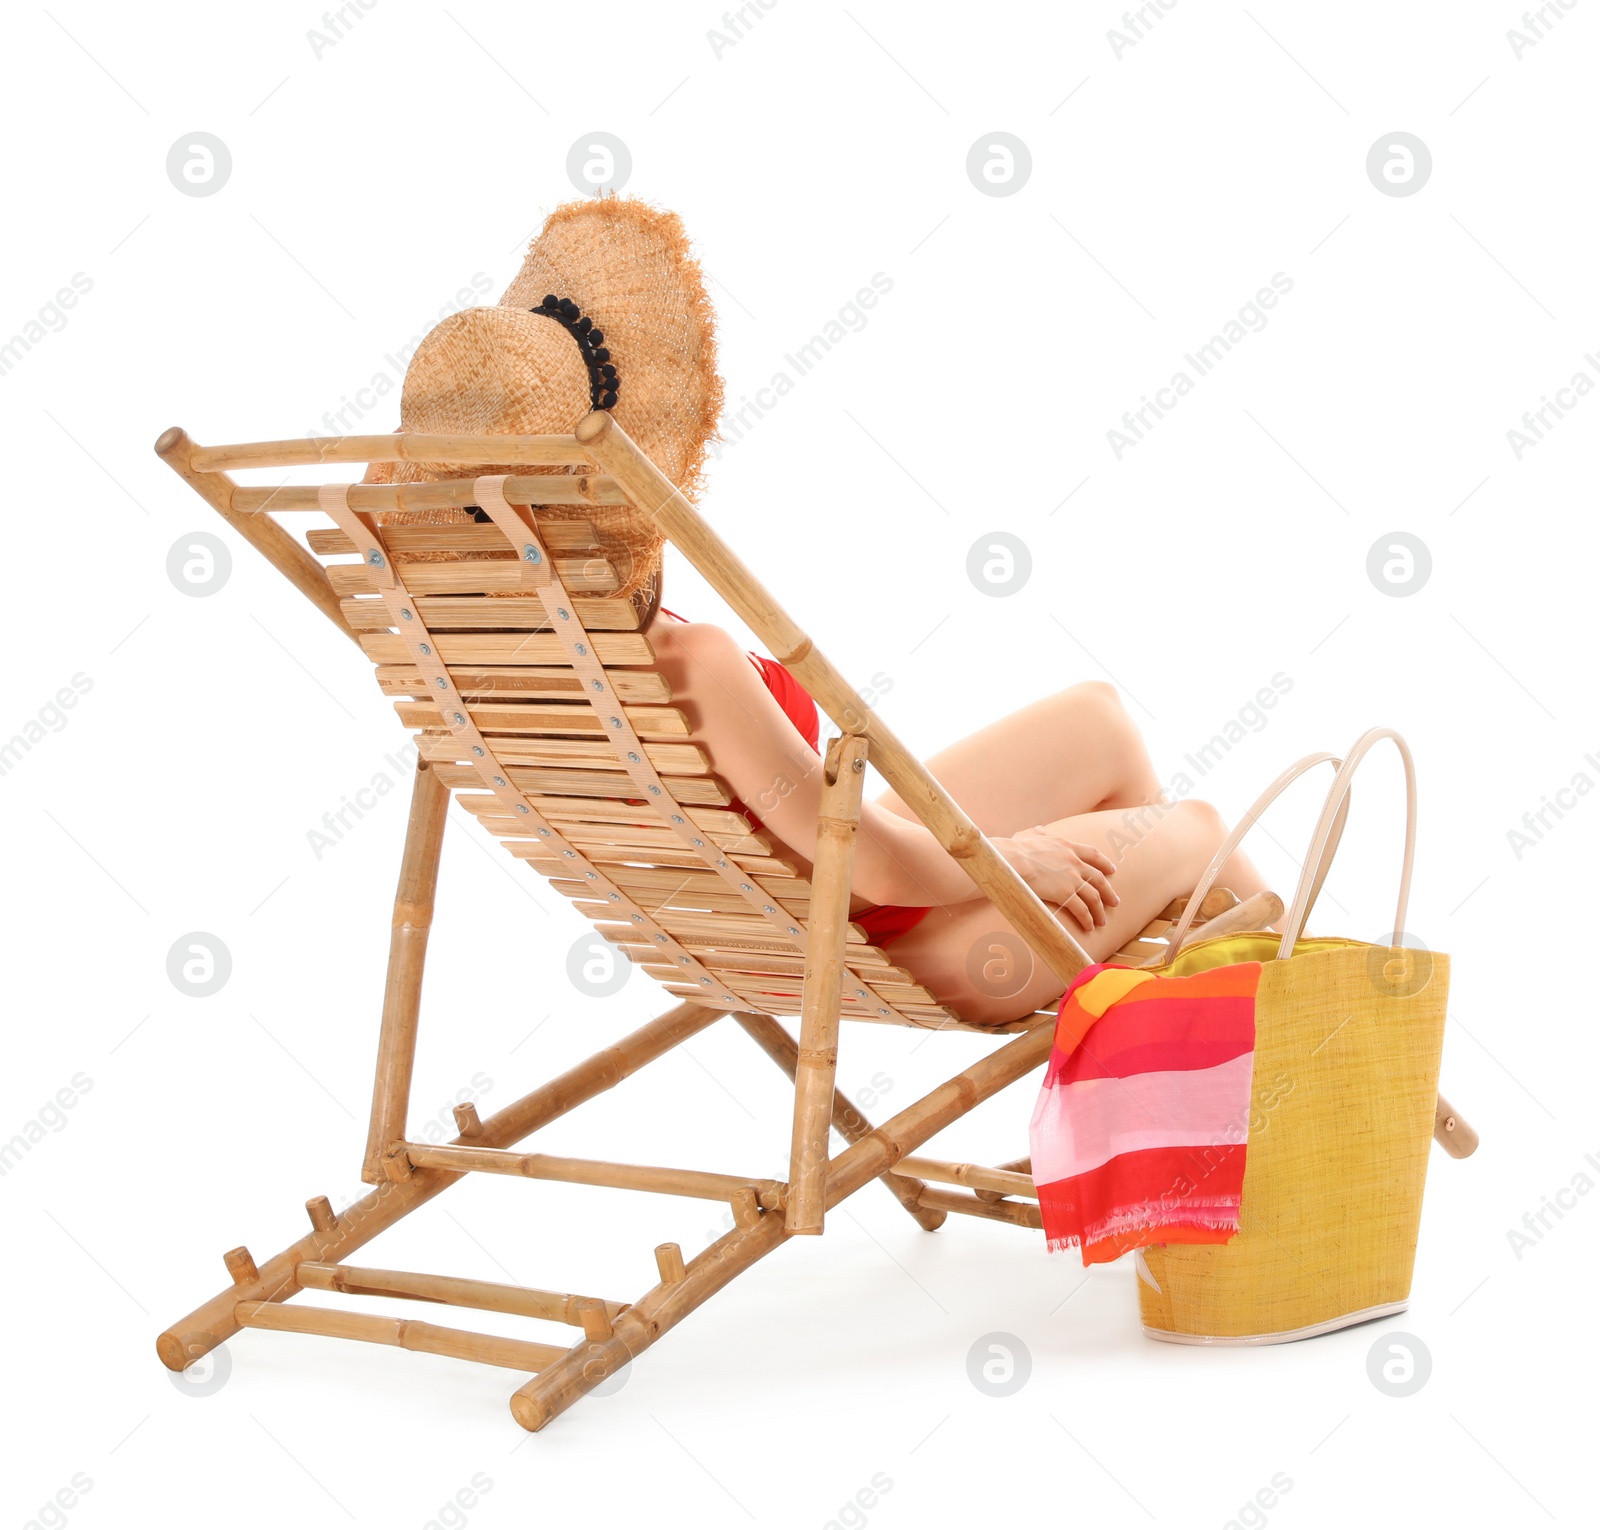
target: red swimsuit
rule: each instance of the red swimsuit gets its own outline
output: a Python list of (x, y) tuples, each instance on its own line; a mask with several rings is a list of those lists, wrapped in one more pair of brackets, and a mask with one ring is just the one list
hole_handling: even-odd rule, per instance
[[(820, 717), (815, 701), (786, 667), (776, 660), (750, 652), (749, 658), (769, 690), (809, 747), (820, 754)], [(882, 905), (870, 907), (850, 916), (852, 921), (863, 930), (872, 944), (884, 947), (919, 924), (932, 909), (925, 907)], [(761, 822), (745, 804), (734, 802), (733, 807), (746, 813), (759, 830)], [(685, 619), (663, 607), (660, 614), (679, 621)]]

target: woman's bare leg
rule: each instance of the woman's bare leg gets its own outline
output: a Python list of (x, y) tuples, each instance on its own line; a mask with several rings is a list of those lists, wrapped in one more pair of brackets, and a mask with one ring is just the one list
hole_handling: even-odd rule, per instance
[[(930, 770), (974, 822), (989, 836), (1006, 836), (1042, 824), (1103, 808), (1132, 807), (1160, 800), (1161, 787), (1139, 731), (1110, 684), (1086, 681), (1034, 703), (939, 751), (926, 762)], [(909, 819), (915, 814), (891, 791), (876, 799), (887, 809)]]
[[(1112, 882), (1122, 901), (1107, 913), (1106, 924), (1088, 933), (1065, 917), (1061, 923), (1096, 961), (1105, 959), (1133, 939), (1172, 899), (1189, 893), (1226, 835), (1226, 825), (1210, 803), (1190, 800), (1149, 810), (1109, 809), (1072, 816), (1046, 825), (1051, 834), (1101, 848), (1118, 866)], [(1004, 1023), (1054, 1003), (1065, 987), (1062, 980), (1032, 954), (1023, 939), (985, 899), (933, 909), (924, 921), (892, 945), (890, 957), (964, 1019), (981, 1023)], [(1266, 886), (1249, 860), (1237, 852), (1223, 867), (1220, 880), (1244, 899)]]

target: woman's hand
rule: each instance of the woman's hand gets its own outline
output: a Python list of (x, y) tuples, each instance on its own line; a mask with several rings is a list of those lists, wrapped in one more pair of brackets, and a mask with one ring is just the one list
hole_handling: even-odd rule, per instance
[(1036, 826), (1011, 837), (995, 839), (992, 843), (1046, 904), (1069, 915), (1086, 933), (1106, 923), (1106, 909), (1116, 907), (1120, 901), (1109, 880), (1117, 868), (1107, 855), (1093, 846), (1065, 841)]

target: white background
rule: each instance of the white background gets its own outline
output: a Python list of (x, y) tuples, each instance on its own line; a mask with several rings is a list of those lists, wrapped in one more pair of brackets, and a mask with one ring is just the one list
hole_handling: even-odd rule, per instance
[[(9, 1330), (8, 1523), (468, 1524), (917, 1525), (1068, 1516), (1101, 1525), (1225, 1526), (1280, 1472), (1293, 1487), (1251, 1524), (1582, 1522), (1592, 1511), (1592, 1284), (1600, 1195), (1583, 1197), (1518, 1257), (1507, 1231), (1594, 1164), (1594, 1008), (1583, 979), (1600, 802), (1587, 795), (1518, 857), (1507, 833), (1578, 773), (1600, 781), (1593, 685), (1593, 397), (1517, 459), (1506, 433), (1600, 349), (1593, 285), (1596, 11), (1580, 4), (1517, 58), (1518, 4), (1174, 7), (1118, 54), (1119, 7), (772, 6), (719, 48), (715, 5), (373, 5), (318, 54), (316, 4), (102, 6), (71, 0), (11, 21), (3, 340), (82, 272), (92, 288), (2, 376), (8, 554), (4, 738), (46, 713), (42, 735), (1, 778), (10, 952), (0, 1130), (39, 1138), (2, 1178)], [(1033, 1234), (965, 1219), (924, 1235), (874, 1186), (706, 1307), (634, 1366), (626, 1385), (527, 1437), (506, 1411), (514, 1373), (328, 1340), (246, 1332), (227, 1343), (227, 1381), (197, 1396), (157, 1365), (154, 1335), (223, 1285), (222, 1250), (246, 1242), (261, 1260), (302, 1234), (305, 1196), (354, 1197), (405, 799), (393, 792), (318, 860), (306, 836), (405, 739), (352, 647), (154, 458), (150, 443), (173, 422), (204, 443), (306, 434), (484, 273), (497, 297), (546, 210), (569, 196), (568, 147), (601, 129), (631, 148), (631, 190), (681, 212), (713, 279), (730, 400), (752, 392), (880, 271), (893, 289), (713, 470), (704, 509), (834, 658), (923, 752), (1076, 679), (1115, 679), (1168, 778), (1280, 672), (1293, 688), (1196, 788), (1234, 815), (1285, 762), (1385, 721), (1412, 740), (1424, 807), (1410, 930), (1456, 963), (1443, 1084), (1485, 1138), (1469, 1163), (1434, 1154), (1411, 1310), (1399, 1321), (1266, 1352), (1176, 1349), (1141, 1338), (1128, 1263), (1085, 1273)], [(475, 1086), (487, 1112), (665, 1007), (642, 976), (605, 1001), (575, 993), (564, 972), (578, 917), (459, 819), (447, 835), (413, 1128)], [(497, 1180), (467, 1184), (359, 1257), (632, 1300), (654, 1281), (651, 1246), (720, 1231), (716, 1205)], [(788, 1138), (780, 1074), (727, 1021), (538, 1140), (547, 1150), (781, 1174)], [(1318, 929), (1370, 939), (1386, 928), (1398, 859), (1397, 767), (1375, 753)], [(845, 1036), (840, 1078), (882, 1117), (983, 1052), (986, 1042), (856, 1028)], [(1293, 291), (1121, 461), (1106, 432), (1281, 271)], [(991, 1163), (1023, 1151), (1031, 1083), (997, 1099), (940, 1146)], [(165, 973), (172, 942), (200, 930), (228, 946), (233, 976), (211, 999), (180, 995)], [(1380, 195), (1364, 168), (1374, 140), (1404, 130), (1427, 143), (1434, 169), (1417, 195)], [(974, 141), (1003, 130), (1030, 146), (1032, 176), (1014, 196), (981, 196), (964, 169)], [(164, 171), (170, 146), (202, 130), (228, 145), (233, 172), (215, 196), (181, 196)], [(220, 535), (234, 558), (225, 588), (194, 599), (167, 578), (168, 549), (197, 530)], [(967, 579), (968, 549), (995, 530), (1021, 537), (1033, 559), (1026, 587), (996, 600)], [(1397, 1399), (1368, 1382), (1368, 1348), (1398, 1327), (1432, 1352), (1429, 1383)], [(1403, 599), (1368, 580), (1368, 548), (1398, 530), (1427, 544), (1432, 578)], [(1030, 1382), (1001, 1400), (968, 1383), (968, 1350), (995, 1331), (1027, 1347)], [(1305, 788), (1258, 842), (1262, 866), (1288, 892), (1320, 788)], [(714, 620), (720, 603), (669, 553), (669, 605)], [(45, 711), (76, 674), (91, 682), (69, 713)], [(893, 1486), (841, 1520), (877, 1473)], [(359, 423), (392, 429), (394, 393)], [(39, 1519), (78, 1473), (93, 1486)], [(493, 1486), (439, 1517), (480, 1472)]]

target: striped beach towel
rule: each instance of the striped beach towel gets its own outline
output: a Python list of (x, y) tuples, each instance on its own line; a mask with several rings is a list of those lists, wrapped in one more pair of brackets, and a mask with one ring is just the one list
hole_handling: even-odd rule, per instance
[(1049, 1064), (1030, 1126), (1031, 1164), (1049, 1249), (1081, 1248), (1084, 1265), (1112, 1260), (1131, 1249), (1162, 1243), (1227, 1243), (1237, 1231), (1249, 1122), (1255, 1038), (1255, 998), (1262, 964), (1249, 961), (1181, 978), (1096, 964), (1080, 973), (1062, 997)]

